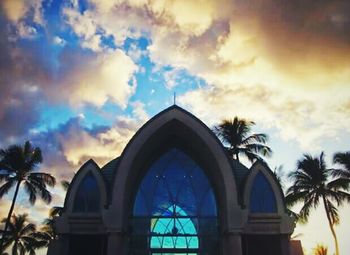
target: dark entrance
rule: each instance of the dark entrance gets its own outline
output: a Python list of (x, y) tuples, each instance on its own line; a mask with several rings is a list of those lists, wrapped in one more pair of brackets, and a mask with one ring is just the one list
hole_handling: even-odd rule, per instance
[(69, 245), (69, 255), (103, 255), (105, 254), (106, 242), (106, 237), (103, 235), (72, 235), (70, 236)]
[(260, 255), (264, 254), (269, 255), (278, 255), (282, 254), (281, 243), (281, 236), (279, 235), (245, 235), (243, 238), (244, 247), (243, 251), (243, 255)]

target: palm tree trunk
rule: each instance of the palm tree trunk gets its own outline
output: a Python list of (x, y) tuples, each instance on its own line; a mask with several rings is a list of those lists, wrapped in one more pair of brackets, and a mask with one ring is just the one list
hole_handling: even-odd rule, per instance
[(324, 196), (321, 197), (323, 197), (323, 201), (327, 217), (330, 229), (332, 233), (334, 239), (336, 252), (335, 251), (335, 255), (339, 255), (339, 247), (337, 238), (336, 233), (334, 229), (334, 225), (329, 214), (329, 210), (327, 205), (326, 200)]
[(12, 203), (9, 211), (5, 225), (5, 227), (2, 236), (0, 244), (0, 252), (3, 252), (3, 246), (5, 239), (5, 237), (7, 230), (12, 214), (16, 200), (18, 193), (21, 182), (22, 181), (18, 181), (16, 187), (13, 199), (12, 198)]

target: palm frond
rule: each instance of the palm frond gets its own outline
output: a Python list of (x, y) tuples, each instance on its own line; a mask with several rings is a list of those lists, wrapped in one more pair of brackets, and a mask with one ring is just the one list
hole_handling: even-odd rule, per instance
[(36, 148), (30, 153), (32, 154), (26, 155), (27, 157), (25, 164), (26, 169), (30, 170), (31, 171), (35, 169), (43, 160), (42, 155), (40, 148)]
[(334, 225), (338, 225), (339, 223), (339, 217), (338, 210), (333, 204), (330, 200), (326, 199), (327, 208), (328, 212), (327, 212), (331, 218), (331, 224)]
[(15, 185), (17, 181), (18, 180), (13, 177), (10, 177), (0, 188), (0, 198), (1, 198), (8, 193), (11, 188)]
[(0, 183), (4, 181), (6, 181), (10, 178), (12, 177), (11, 173), (6, 170), (0, 170)]
[(36, 186), (34, 186), (31, 182), (27, 181), (25, 181), (24, 184), (25, 189), (27, 193), (29, 196), (29, 200), (32, 205), (35, 204), (37, 196), (36, 197), (37, 191)]
[(256, 153), (256, 154), (260, 154), (264, 156), (268, 156), (268, 157), (272, 155), (272, 150), (268, 146), (261, 144), (247, 144), (245, 147), (250, 151)]
[(31, 223), (29, 223), (23, 227), (19, 232), (20, 235), (25, 235), (35, 231), (36, 229), (36, 228), (35, 224)]
[(350, 150), (349, 152), (345, 152), (343, 153), (339, 152), (335, 154), (333, 158), (333, 162), (336, 164), (339, 164), (344, 166), (346, 171), (350, 172)]
[(332, 176), (336, 178), (336, 177), (347, 178), (345, 179), (350, 179), (350, 171), (343, 169), (335, 168), (337, 169), (333, 169), (332, 174)]
[(299, 215), (298, 220), (300, 223), (305, 224), (308, 220), (310, 213), (311, 208), (315, 207), (315, 202), (312, 196), (310, 198), (306, 199), (305, 200), (303, 205), (298, 215)]
[(48, 174), (40, 173), (30, 173), (32, 174), (28, 175), (26, 183), (27, 182), (29, 183), (35, 188), (36, 192), (37, 193), (38, 193), (43, 201), (49, 204), (51, 202), (52, 198), (51, 194), (47, 189), (46, 185), (47, 183), (51, 185), (49, 186), (53, 186), (55, 183), (55, 178)]
[(305, 196), (309, 193), (308, 191), (296, 192), (295, 192), (292, 190), (288, 190), (285, 199), (287, 206), (290, 207), (294, 205), (299, 202), (304, 201)]
[(257, 160), (262, 160), (262, 158), (257, 154), (249, 150), (244, 148), (240, 148), (239, 151), (245, 155), (251, 163), (252, 162), (253, 162)]
[(243, 138), (242, 144), (249, 144), (258, 142), (259, 143), (266, 144), (268, 141), (268, 135), (266, 134), (260, 133), (258, 134), (253, 134), (249, 136), (244, 139)]
[(343, 178), (340, 178), (333, 180), (327, 183), (327, 187), (330, 189), (337, 190), (342, 189), (347, 190), (349, 187), (350, 183), (350, 179)]
[(55, 206), (51, 208), (49, 212), (49, 215), (51, 218), (61, 215), (63, 211), (63, 207), (57, 206)]
[(27, 178), (30, 180), (34, 180), (39, 183), (43, 183), (51, 187), (54, 187), (56, 183), (55, 177), (47, 173), (36, 172), (34, 173), (30, 173)]
[(65, 191), (67, 191), (69, 187), (70, 183), (70, 182), (66, 180), (62, 180), (61, 183), (61, 185)]

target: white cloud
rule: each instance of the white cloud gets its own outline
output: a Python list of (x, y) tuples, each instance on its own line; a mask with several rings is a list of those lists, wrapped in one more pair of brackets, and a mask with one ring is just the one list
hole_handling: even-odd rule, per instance
[(92, 158), (102, 165), (114, 158), (120, 155), (125, 146), (132, 136), (149, 117), (148, 116), (144, 109), (144, 104), (138, 101), (132, 103), (133, 110), (131, 116), (119, 116), (113, 126), (99, 131), (95, 134), (83, 129), (78, 122), (74, 125), (71, 125), (65, 133), (60, 135), (59, 141), (62, 144), (63, 152), (68, 162), (76, 166), (80, 165), (89, 158)]
[(138, 68), (131, 59), (121, 50), (117, 49), (117, 50), (99, 54), (95, 57), (88, 60), (84, 63), (82, 63), (71, 72), (62, 83), (62, 87), (67, 87), (67, 90), (63, 92), (64, 97), (69, 99), (72, 105), (80, 105), (88, 103), (101, 107), (109, 100), (119, 105), (120, 107), (125, 108), (131, 95), (134, 93), (137, 85), (132, 75), (138, 70)]
[(174, 87), (178, 85), (179, 72), (180, 71), (176, 69), (172, 69), (174, 70), (166, 71), (163, 73), (165, 82), (165, 87), (170, 90), (174, 88)]
[(53, 43), (59, 46), (65, 46), (67, 42), (62, 38), (58, 36), (55, 36), (53, 39)]
[(17, 31), (18, 35), (20, 38), (31, 39), (35, 38), (37, 35), (37, 30), (33, 27), (28, 25), (23, 22), (19, 22), (17, 26)]
[(139, 61), (141, 57), (147, 54), (147, 51), (145, 50), (140, 49), (137, 45), (133, 43), (134, 44), (131, 44), (127, 52), (127, 55), (131, 57), (134, 62), (135, 62)]
[(334, 102), (330, 97), (326, 102), (319, 103), (320, 97), (315, 98), (316, 100), (301, 98), (295, 98), (282, 90), (268, 89), (261, 85), (251, 86), (237, 85), (233, 86), (210, 87), (199, 89), (186, 93), (179, 98), (180, 103), (191, 109), (194, 113), (211, 126), (223, 119), (237, 116), (250, 119), (255, 121), (266, 128), (277, 128), (279, 136), (285, 141), (294, 140), (298, 142), (300, 147), (305, 150), (314, 152), (320, 150), (321, 141), (326, 137), (336, 137), (337, 132), (345, 129), (350, 122), (350, 117), (340, 112), (328, 111), (329, 107), (334, 109), (339, 102)]
[(81, 39), (81, 45), (83, 48), (87, 48), (92, 50), (98, 52), (102, 51), (101, 40), (101, 35), (97, 34), (98, 26), (94, 18), (94, 14), (89, 11), (87, 11), (82, 14), (76, 9), (70, 8), (63, 8), (63, 14), (65, 18), (67, 23), (71, 26), (73, 30)]

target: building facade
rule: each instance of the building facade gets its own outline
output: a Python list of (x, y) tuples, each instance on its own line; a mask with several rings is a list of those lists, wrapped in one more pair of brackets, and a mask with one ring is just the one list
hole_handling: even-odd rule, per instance
[(208, 127), (196, 117), (177, 106), (172, 106), (149, 120), (132, 138), (120, 156), (100, 168), (92, 159), (86, 162), (78, 171), (72, 181), (66, 196), (63, 214), (56, 219), (56, 228), (59, 235), (51, 244), (48, 251), (48, 255), (162, 255), (186, 255), (290, 255), (290, 238), (295, 226), (293, 219), (287, 214), (282, 190), (274, 175), (265, 163), (257, 162), (249, 169), (235, 160), (230, 159), (221, 143)]

